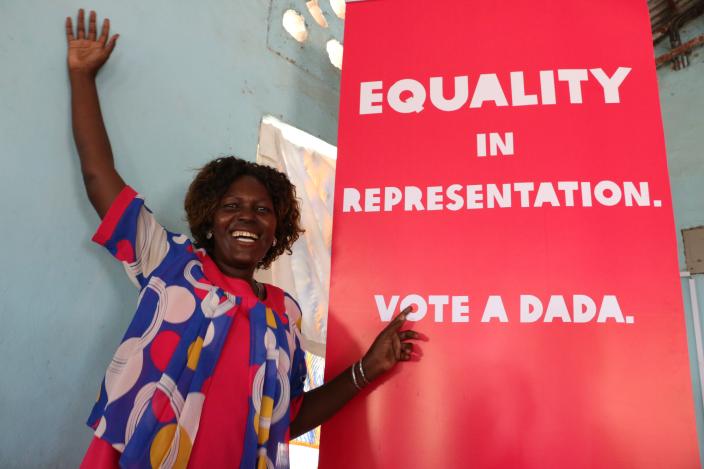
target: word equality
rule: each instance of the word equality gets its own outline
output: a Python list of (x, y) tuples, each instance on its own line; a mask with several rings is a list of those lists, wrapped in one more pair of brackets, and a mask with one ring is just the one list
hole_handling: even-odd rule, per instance
[(470, 76), (454, 76), (454, 91), (451, 98), (444, 94), (445, 77), (433, 77), (429, 79), (429, 92), (424, 83), (417, 80), (408, 78), (398, 80), (385, 90), (383, 81), (368, 81), (360, 83), (360, 100), (359, 111), (361, 115), (383, 113), (384, 94), (390, 108), (399, 113), (421, 113), (425, 108), (429, 97), (431, 105), (440, 111), (451, 112), (466, 108), (469, 101), (469, 108), (480, 108), (491, 101), (496, 107), (515, 106), (556, 105), (558, 85), (566, 87), (569, 94), (569, 104), (579, 104), (583, 102), (582, 84), (594, 79), (602, 89), (604, 103), (620, 103), (620, 87), (631, 71), (630, 67), (619, 67), (610, 77), (602, 68), (582, 69), (564, 69), (539, 71), (539, 89), (532, 93), (526, 91), (524, 71), (517, 71), (509, 73), (510, 89), (505, 91), (496, 73), (480, 74), (470, 88)]

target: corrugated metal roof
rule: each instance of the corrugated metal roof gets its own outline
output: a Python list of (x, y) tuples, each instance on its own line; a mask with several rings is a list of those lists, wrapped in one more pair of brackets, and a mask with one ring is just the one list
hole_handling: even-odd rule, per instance
[(649, 9), (654, 41), (656, 42), (668, 36), (669, 31), (673, 27), (678, 29), (682, 24), (690, 19), (704, 13), (704, 0), (648, 0)]

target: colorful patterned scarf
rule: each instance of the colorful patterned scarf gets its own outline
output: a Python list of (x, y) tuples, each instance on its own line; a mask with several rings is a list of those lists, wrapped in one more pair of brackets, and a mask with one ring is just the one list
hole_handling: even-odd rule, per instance
[(301, 371), (305, 377), (305, 364), (296, 332), (283, 312), (276, 312), (259, 301), (234, 296), (206, 279), (199, 256), (205, 256), (204, 252), (195, 252), (186, 236), (164, 231), (137, 195), (129, 186), (119, 195), (93, 238), (123, 263), (129, 276), (141, 289), (136, 313), (106, 373), (99, 396), (87, 423), (95, 429), (95, 434), (123, 453), (119, 463), (123, 468), (183, 468), (187, 466), (210, 381), (235, 314), (248, 314), (250, 326), (250, 394), (246, 433), (240, 468), (288, 468), (287, 438), (290, 419), (290, 398), (302, 392)]

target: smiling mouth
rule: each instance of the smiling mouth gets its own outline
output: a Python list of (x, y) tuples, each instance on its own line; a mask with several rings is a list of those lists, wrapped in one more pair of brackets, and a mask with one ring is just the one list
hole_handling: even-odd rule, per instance
[(238, 231), (240, 230), (231, 232), (231, 236), (237, 240), (246, 243), (253, 243), (259, 239), (258, 235), (254, 233), (246, 231)]

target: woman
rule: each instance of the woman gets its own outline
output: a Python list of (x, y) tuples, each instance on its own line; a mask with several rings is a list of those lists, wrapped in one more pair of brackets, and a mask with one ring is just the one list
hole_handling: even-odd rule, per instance
[(223, 467), (238, 464), (244, 468), (288, 467), (288, 440), (321, 424), (358, 393), (360, 389), (412, 355), (411, 339), (418, 339), (417, 332), (400, 330), (410, 309), (404, 310), (381, 332), (362, 359), (322, 387), (303, 393), (305, 366), (299, 340), (300, 309), (292, 298), (274, 286), (260, 284), (252, 277), (256, 268), (267, 268), (276, 257), (289, 249), (301, 232), (295, 190), (286, 176), (272, 169), (231, 157), (214, 160), (201, 169), (187, 192), (185, 207), (193, 239), (162, 229), (137, 193), (126, 185), (114, 167), (111, 149), (100, 111), (95, 76), (114, 49), (118, 35), (109, 37), (109, 20), (105, 19), (99, 37), (95, 12), (90, 13), (87, 34), (84, 23), (84, 12), (80, 9), (75, 36), (71, 18), (66, 19), (74, 135), (88, 198), (103, 221), (93, 238), (124, 264), (126, 271), (140, 291), (136, 314), (106, 373), (100, 394), (88, 422), (96, 431), (83, 463), (83, 467)]

